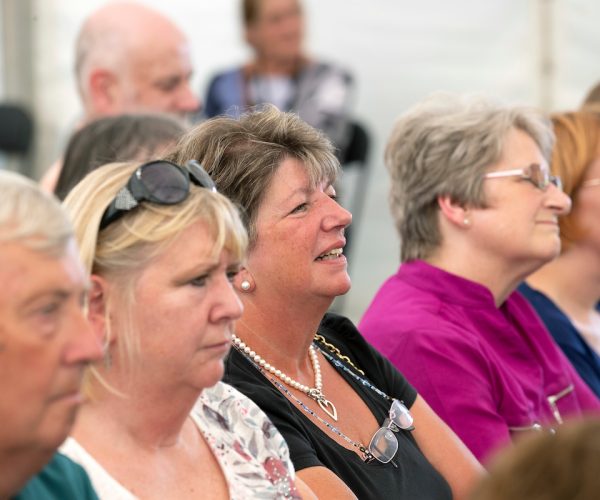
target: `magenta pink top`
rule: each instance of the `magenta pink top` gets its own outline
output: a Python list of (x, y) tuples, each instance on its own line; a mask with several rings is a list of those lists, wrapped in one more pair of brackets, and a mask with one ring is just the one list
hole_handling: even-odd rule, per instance
[(513, 292), (499, 308), (495, 306), (492, 293), (485, 287), (418, 260), (402, 264), (398, 272), (382, 285), (358, 327), (366, 339), (395, 365), (443, 420), (449, 425), (480, 460), (485, 462), (490, 454), (510, 441), (511, 437), (537, 424), (556, 426), (558, 420), (589, 412), (600, 413), (600, 402), (583, 381), (557, 346), (528, 302), (517, 292)]

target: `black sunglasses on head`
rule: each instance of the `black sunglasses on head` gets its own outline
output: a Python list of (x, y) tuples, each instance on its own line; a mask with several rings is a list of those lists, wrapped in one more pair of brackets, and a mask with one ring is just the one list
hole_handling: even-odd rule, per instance
[(137, 206), (143, 201), (165, 205), (173, 205), (183, 202), (189, 194), (190, 188), (190, 181), (199, 186), (217, 192), (214, 182), (208, 174), (196, 161), (192, 160), (187, 163), (185, 168), (168, 161), (158, 160), (146, 163), (137, 168), (128, 180), (127, 185), (120, 190), (105, 211), (101, 219), (99, 230), (103, 230), (109, 225)]

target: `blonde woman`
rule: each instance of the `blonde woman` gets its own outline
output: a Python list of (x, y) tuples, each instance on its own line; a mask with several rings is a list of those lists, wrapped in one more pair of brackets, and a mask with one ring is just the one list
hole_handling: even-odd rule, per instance
[(231, 283), (241, 265), (246, 250), (246, 233), (232, 204), (216, 191), (209, 176), (197, 164), (184, 168), (169, 162), (156, 161), (144, 164), (111, 164), (89, 174), (70, 194), (64, 204), (73, 217), (83, 259), (93, 284), (89, 301), (89, 319), (106, 344), (104, 362), (96, 366), (88, 384), (92, 400), (82, 411), (71, 437), (61, 450), (86, 468), (100, 497), (113, 499), (202, 497), (209, 490), (212, 498), (296, 498), (298, 493), (285, 441), (255, 404), (231, 387), (219, 382), (223, 374), (223, 360), (230, 348), (234, 321), (241, 316), (242, 307)]

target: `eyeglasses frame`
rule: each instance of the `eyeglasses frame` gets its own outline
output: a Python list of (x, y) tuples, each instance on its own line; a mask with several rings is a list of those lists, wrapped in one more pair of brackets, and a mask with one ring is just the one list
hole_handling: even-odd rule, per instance
[(592, 178), (582, 182), (581, 186), (584, 187), (591, 187), (600, 186), (600, 178)]
[[(552, 184), (558, 189), (562, 191), (562, 182), (559, 176), (552, 175), (539, 164), (534, 163), (526, 167), (494, 172), (489, 172), (484, 175), (484, 179), (503, 178), (503, 177), (520, 176), (521, 178), (530, 182), (537, 188), (543, 191), (546, 191), (548, 187)], [(535, 166), (540, 169), (540, 171), (548, 175), (544, 175), (544, 181), (547, 177), (547, 183), (541, 185), (535, 182), (532, 177), (530, 171), (529, 174), (527, 170)]]
[[(413, 420), (412, 415), (402, 401), (394, 398), (390, 407), (389, 416), (385, 419), (380, 428), (376, 430), (371, 439), (367, 448), (370, 456), (366, 461), (367, 464), (375, 460), (385, 464), (391, 462), (396, 468), (397, 466), (393, 461), (399, 447), (399, 442), (397, 437), (395, 435), (397, 445), (396, 449), (389, 460), (385, 461), (379, 458), (372, 453), (374, 438), (382, 431), (391, 431), (395, 434), (401, 430), (412, 432), (415, 428), (412, 424)], [(411, 424), (408, 426), (398, 426), (393, 420), (391, 416), (393, 405), (397, 402), (402, 406), (411, 418)]]

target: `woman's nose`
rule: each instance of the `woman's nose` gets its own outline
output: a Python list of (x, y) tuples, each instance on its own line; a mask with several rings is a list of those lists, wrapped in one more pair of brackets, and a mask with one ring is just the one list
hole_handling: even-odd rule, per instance
[(336, 200), (329, 198), (330, 202), (328, 206), (329, 211), (327, 215), (324, 219), (324, 229), (329, 230), (333, 229), (337, 227), (344, 228), (350, 225), (352, 221), (352, 214), (345, 208), (339, 204)]
[(547, 193), (548, 199), (548, 206), (552, 209), (559, 215), (565, 215), (569, 213), (571, 209), (572, 203), (571, 198), (558, 187), (551, 183), (548, 189)]

